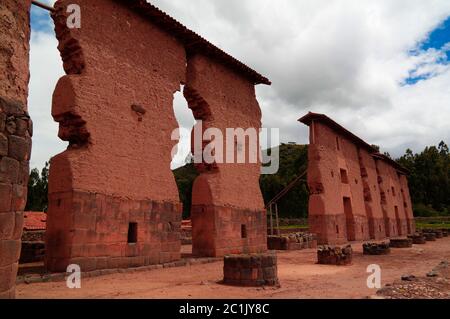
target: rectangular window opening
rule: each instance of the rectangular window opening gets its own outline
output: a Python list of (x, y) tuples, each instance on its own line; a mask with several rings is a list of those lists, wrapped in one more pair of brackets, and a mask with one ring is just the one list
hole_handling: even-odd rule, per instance
[(341, 182), (344, 184), (349, 184), (349, 182), (347, 172), (345, 169), (340, 169)]
[(128, 242), (129, 244), (133, 244), (137, 243), (138, 239), (138, 224), (136, 223), (129, 223), (128, 234)]
[(242, 239), (246, 239), (247, 237), (247, 232), (246, 225), (241, 225), (241, 237)]

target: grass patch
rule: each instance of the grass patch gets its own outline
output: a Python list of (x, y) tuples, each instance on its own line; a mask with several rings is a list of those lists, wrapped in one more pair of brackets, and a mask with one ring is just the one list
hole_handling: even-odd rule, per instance
[(434, 223), (436, 222), (430, 223), (426, 223), (416, 222), (416, 228), (419, 229), (446, 229), (450, 230), (450, 223), (448, 222)]
[(307, 225), (290, 225), (286, 226), (280, 226), (279, 229), (282, 230), (300, 229), (308, 229), (309, 226)]

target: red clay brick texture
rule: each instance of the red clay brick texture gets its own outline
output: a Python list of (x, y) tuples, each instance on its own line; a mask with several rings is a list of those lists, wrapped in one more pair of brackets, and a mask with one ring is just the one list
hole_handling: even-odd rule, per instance
[(27, 112), (27, 105), (29, 74), (28, 68), (29, 54), (30, 23), (29, 19), (31, 1), (4, 0), (0, 1), (0, 298), (15, 298), (15, 280), (17, 272), (20, 252), (23, 221), (23, 212), (26, 203), (29, 166), (29, 161), (31, 150), (32, 123)]
[[(108, 0), (61, 0), (56, 3), (56, 11), (53, 15), (59, 47), (67, 75), (60, 79), (54, 92), (52, 115), (60, 125), (59, 136), (70, 143), (68, 150), (51, 159), (49, 183), (50, 202), (47, 226), (47, 267), (52, 271), (65, 271), (65, 267), (72, 262), (80, 264), (83, 270), (137, 266), (153, 263), (167, 262), (179, 259), (179, 240), (181, 208), (177, 187), (170, 166), (172, 149), (176, 142), (171, 140), (171, 132), (178, 127), (173, 110), (173, 95), (185, 81), (186, 65), (185, 49), (177, 40), (122, 4)], [(66, 8), (67, 4), (79, 4), (82, 12), (82, 28), (69, 30), (66, 25)], [(137, 243), (128, 243), (128, 227), (137, 229)]]
[(309, 215), (310, 231), (318, 235), (319, 244), (341, 244), (350, 241), (360, 241), (372, 239), (378, 240), (390, 237), (406, 236), (415, 232), (414, 220), (411, 207), (411, 201), (405, 172), (400, 170), (392, 161), (378, 154), (367, 144), (325, 116), (311, 113), (300, 120), (310, 126), (310, 142), (309, 153), (308, 182), (310, 190)]
[[(267, 232), (266, 217), (262, 195), (259, 187), (260, 167), (259, 160), (253, 164), (248, 156), (243, 164), (218, 162), (211, 164), (201, 164), (195, 165), (201, 174), (196, 180), (193, 187), (192, 212), (193, 236), (193, 251), (194, 255), (217, 257), (230, 253), (258, 253), (267, 251), (266, 236)], [(261, 128), (261, 111), (255, 95), (254, 84), (247, 79), (228, 69), (214, 60), (199, 54), (188, 58), (187, 81), (184, 92), (186, 98), (195, 118), (202, 121), (203, 130), (210, 128), (220, 129), (225, 137), (227, 128), (257, 129)], [(235, 148), (235, 155), (239, 149), (244, 149), (249, 153), (251, 146), (248, 140)], [(227, 149), (224, 141), (224, 154), (233, 151)], [(195, 152), (195, 138), (193, 138), (193, 151)]]

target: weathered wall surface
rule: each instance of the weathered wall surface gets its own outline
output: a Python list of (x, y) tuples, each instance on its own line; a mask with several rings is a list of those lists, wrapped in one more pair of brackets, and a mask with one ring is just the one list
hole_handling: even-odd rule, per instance
[(408, 226), (408, 232), (414, 234), (416, 231), (416, 226), (413, 212), (412, 203), (408, 182), (408, 178), (404, 175), (400, 175), (400, 181), (401, 193), (403, 204), (407, 218)]
[(369, 226), (369, 232), (370, 238), (378, 240), (386, 238), (386, 234), (383, 211), (381, 205), (381, 200), (377, 169), (375, 161), (372, 155), (367, 150), (360, 148), (359, 152), (361, 171), (361, 176), (363, 183), (363, 187), (365, 208)]
[[(192, 207), (193, 239), (193, 254), (204, 256), (221, 256), (231, 253), (235, 254), (263, 252), (267, 249), (266, 236), (267, 232), (266, 217), (262, 195), (259, 187), (260, 165), (259, 161), (251, 164), (247, 157), (245, 163), (239, 164), (225, 163), (201, 164), (196, 166), (201, 174), (194, 183)], [(219, 128), (225, 137), (226, 128), (241, 128), (245, 130), (255, 128), (259, 131), (261, 124), (261, 112), (255, 94), (254, 84), (211, 59), (198, 54), (188, 58), (187, 82), (184, 93), (187, 100), (197, 120), (202, 120), (203, 130), (210, 128)], [(249, 139), (243, 145), (235, 145), (237, 149), (249, 150)], [(224, 142), (225, 152), (230, 151)], [(209, 143), (205, 142), (203, 146)]]
[[(173, 95), (185, 80), (186, 60), (184, 47), (171, 36), (125, 6), (114, 1), (60, 0), (55, 5), (57, 10), (53, 16), (61, 54), (67, 75), (60, 79), (54, 92), (52, 115), (60, 125), (59, 137), (70, 144), (67, 151), (52, 158), (49, 181), (49, 210), (47, 226), (47, 267), (52, 271), (64, 271), (69, 263), (79, 264), (83, 270), (137, 266), (173, 261), (180, 258), (181, 206), (175, 181), (170, 169), (171, 151), (176, 142), (171, 140), (172, 130), (178, 127), (173, 110)], [(66, 28), (66, 5), (75, 3), (81, 6), (81, 29)], [(129, 238), (130, 233), (137, 233), (137, 240)]]
[[(345, 133), (343, 128), (335, 129), (336, 123), (329, 124), (332, 120), (326, 117), (325, 121), (305, 119), (301, 120), (310, 127), (310, 138), (308, 176), (308, 182), (310, 190), (309, 213), (309, 221), (311, 232), (316, 233), (320, 244), (339, 244), (349, 241), (358, 241), (391, 237), (404, 236), (414, 233), (415, 229), (407, 180), (406, 176), (395, 168), (387, 159), (374, 153), (368, 145), (361, 141), (355, 142), (356, 137), (350, 138), (349, 132)], [(323, 115), (317, 116), (323, 120)]]
[[(308, 182), (310, 189), (309, 217), (310, 221), (311, 232), (319, 235), (319, 243), (329, 243), (340, 244), (352, 240), (364, 240), (369, 238), (369, 228), (364, 201), (363, 184), (359, 162), (358, 150), (355, 145), (335, 132), (325, 125), (316, 121), (311, 127), (311, 140), (309, 150)], [(345, 206), (351, 204), (351, 209), (345, 213)]]
[(23, 212), (26, 203), (29, 168), (29, 161), (31, 149), (32, 124), (27, 111), (27, 104), (29, 73), (28, 69), (29, 53), (30, 24), (29, 20), (31, 0), (18, 1), (14, 0), (1, 0), (0, 5), (0, 298), (15, 298), (15, 283), (21, 244), (21, 239), (23, 223)]

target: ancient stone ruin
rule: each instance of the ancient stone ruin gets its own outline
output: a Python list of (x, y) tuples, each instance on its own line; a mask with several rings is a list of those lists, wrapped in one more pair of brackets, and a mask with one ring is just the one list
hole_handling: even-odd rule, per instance
[(426, 238), (422, 235), (419, 233), (415, 233), (417, 234), (410, 235), (407, 237), (413, 240), (413, 244), (421, 245), (426, 244)]
[(390, 240), (390, 247), (395, 248), (411, 248), (413, 245), (413, 240), (410, 238), (396, 238)]
[(309, 210), (309, 221), (310, 231), (317, 234), (319, 244), (341, 244), (350, 241), (379, 240), (391, 237), (405, 236), (415, 233), (415, 226), (407, 179), (408, 171), (388, 157), (379, 153), (374, 147), (368, 144), (325, 115), (313, 113), (309, 113), (298, 121), (310, 126), (310, 140), (308, 166), (308, 183), (310, 191)]
[(278, 279), (277, 262), (277, 258), (276, 254), (272, 252), (262, 254), (240, 255), (233, 255), (225, 256), (224, 261), (224, 278), (223, 283), (228, 285), (243, 286), (275, 286), (279, 284)]
[[(65, 272), (68, 264), (78, 264), (83, 271), (113, 268), (124, 268), (166, 263), (180, 259), (180, 240), (182, 207), (174, 177), (170, 169), (171, 153), (176, 141), (171, 141), (171, 133), (178, 127), (173, 110), (173, 95), (184, 85), (184, 95), (196, 119), (203, 121), (203, 130), (212, 127), (222, 130), (227, 128), (260, 129), (261, 113), (255, 94), (255, 84), (271, 84), (267, 79), (213, 45), (146, 1), (136, 0), (58, 0), (51, 12), (66, 75), (59, 80), (53, 95), (52, 116), (59, 124), (59, 137), (69, 143), (67, 150), (51, 159), (49, 182), (49, 206), (46, 237), (46, 268), (52, 272)], [(27, 111), (28, 61), (30, 26), (30, 1), (2, 0), (0, 7), (0, 161), (0, 297), (13, 297), (27, 188), (32, 127)], [(192, 214), (193, 230), (193, 253), (198, 256), (221, 256), (232, 253), (264, 253), (267, 249), (266, 215), (259, 185), (260, 162), (238, 164), (196, 163), (200, 174), (194, 185)], [(82, 10), (82, 28), (70, 28), (67, 23), (69, 4), (78, 4)], [(232, 151), (237, 152), (249, 145), (237, 145)], [(199, 141), (202, 151), (206, 141)]]
[(363, 246), (363, 254), (366, 255), (386, 255), (390, 254), (390, 247), (389, 243), (384, 242), (382, 243), (364, 243)]
[(289, 234), (277, 236), (268, 236), (267, 240), (268, 242), (268, 250), (297, 250), (308, 249), (317, 247), (317, 241), (314, 234), (308, 233), (292, 233), (294, 234)]
[(323, 265), (332, 265), (343, 266), (352, 264), (353, 254), (353, 250), (350, 244), (344, 247), (323, 245), (325, 246), (319, 246), (317, 252), (318, 264)]
[(15, 0), (1, 0), (0, 5), (0, 298), (13, 298), (15, 294), (15, 283), (20, 251), (23, 222), (23, 213), (26, 203), (29, 172), (29, 162), (31, 150), (32, 123), (28, 114), (27, 105), (29, 74), (28, 65), (29, 61), (30, 17), (30, 0), (19, 1)]

